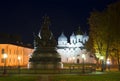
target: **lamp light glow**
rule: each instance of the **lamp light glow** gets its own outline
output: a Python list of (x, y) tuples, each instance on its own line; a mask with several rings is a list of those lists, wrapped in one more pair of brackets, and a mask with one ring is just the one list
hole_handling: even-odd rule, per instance
[(6, 53), (4, 53), (3, 57), (5, 60), (8, 56)]
[(18, 60), (21, 60), (21, 58), (22, 57), (18, 56)]
[(82, 57), (85, 61), (85, 54), (82, 54)]

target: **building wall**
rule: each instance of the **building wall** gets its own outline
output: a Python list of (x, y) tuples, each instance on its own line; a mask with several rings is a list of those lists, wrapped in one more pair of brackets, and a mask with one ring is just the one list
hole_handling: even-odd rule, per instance
[[(33, 49), (29, 48), (16, 45), (10, 44), (0, 44), (0, 66), (4, 66), (4, 62), (5, 64), (3, 56), (5, 52), (7, 55), (6, 62), (6, 66), (19, 66), (17, 65), (23, 66), (27, 66), (29, 59), (30, 54), (33, 52)], [(18, 57), (20, 57), (20, 60), (18, 60)]]

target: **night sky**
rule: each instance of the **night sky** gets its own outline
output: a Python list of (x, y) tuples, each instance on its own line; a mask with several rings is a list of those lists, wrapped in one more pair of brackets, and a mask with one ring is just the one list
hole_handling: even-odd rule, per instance
[(87, 23), (89, 17), (91, 12), (95, 9), (96, 10), (102, 11), (103, 10), (106, 8), (108, 4), (116, 2), (118, 0), (37, 0), (22, 2), (19, 0), (21, 2), (15, 1), (8, 0), (10, 1), (0, 2), (0, 32), (8, 33), (13, 34), (18, 34), (22, 36), (23, 40), (23, 42), (28, 43), (33, 43), (33, 33), (34, 31), (37, 35), (41, 27), (42, 17), (46, 14), (50, 17), (51, 23), (50, 29), (53, 33), (56, 39), (59, 36), (63, 30), (65, 34), (65, 35), (69, 37), (72, 33), (74, 31), (80, 26), (83, 31), (88, 33), (89, 27), (89, 26)]

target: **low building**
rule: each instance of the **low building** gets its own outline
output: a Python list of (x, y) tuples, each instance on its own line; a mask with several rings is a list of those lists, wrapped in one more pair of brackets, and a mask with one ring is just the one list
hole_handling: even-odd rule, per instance
[(5, 39), (1, 39), (0, 42), (0, 67), (3, 67), (6, 63), (6, 66), (15, 66), (13, 67), (20, 65), (20, 66), (24, 66), (27, 67), (29, 59), (30, 54), (33, 52), (33, 48), (27, 45), (23, 45), (23, 44), (18, 42), (17, 40), (17, 42), (9, 41), (5, 42), (7, 41), (2, 41), (8, 38), (6, 37), (5, 36), (6, 35), (0, 35), (0, 36), (4, 36), (4, 38)]
[[(11, 44), (0, 44), (0, 60), (1, 58), (0, 62), (0, 66), (4, 66), (5, 61), (6, 59), (6, 66), (16, 66), (20, 65), (21, 66), (26, 66), (27, 67), (30, 54), (32, 53), (33, 49), (28, 47), (22, 46)], [(4, 58), (4, 54), (8, 55), (6, 56), (8, 57)]]

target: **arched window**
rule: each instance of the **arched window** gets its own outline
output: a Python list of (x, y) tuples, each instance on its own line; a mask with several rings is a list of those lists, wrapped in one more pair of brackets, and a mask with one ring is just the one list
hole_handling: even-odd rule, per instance
[(80, 38), (79, 41), (80, 42), (81, 42)]
[(78, 58), (77, 61), (78, 65), (80, 63)]

